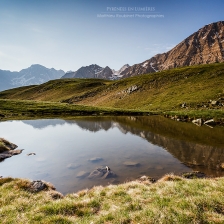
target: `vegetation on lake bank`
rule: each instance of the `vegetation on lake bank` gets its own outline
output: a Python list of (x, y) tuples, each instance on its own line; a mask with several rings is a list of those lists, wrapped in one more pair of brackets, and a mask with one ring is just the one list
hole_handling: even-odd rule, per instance
[(97, 107), (81, 105), (76, 105), (64, 103), (39, 101), (27, 100), (4, 100), (0, 99), (0, 119), (4, 120), (13, 119), (21, 119), (38, 117), (39, 118), (55, 117), (72, 116), (80, 116), (91, 115), (96, 116), (96, 115), (100, 116), (105, 115), (149, 115), (150, 113), (145, 111), (127, 110), (124, 109), (108, 108)]
[(206, 179), (195, 179), (191, 180), (172, 175), (167, 175), (155, 183), (138, 180), (119, 185), (110, 185), (105, 187), (98, 186), (91, 189), (83, 190), (77, 193), (70, 194), (63, 197), (49, 186), (46, 190), (36, 193), (29, 190), (30, 181), (26, 180), (9, 178), (4, 178), (0, 179), (0, 218), (2, 223), (104, 223), (224, 223), (224, 178)]

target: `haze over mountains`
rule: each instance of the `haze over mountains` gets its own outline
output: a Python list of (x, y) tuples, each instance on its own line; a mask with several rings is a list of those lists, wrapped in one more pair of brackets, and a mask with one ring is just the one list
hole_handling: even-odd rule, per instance
[(112, 80), (134, 76), (142, 74), (153, 73), (159, 71), (185, 66), (203, 64), (208, 64), (218, 62), (224, 62), (224, 21), (219, 21), (221, 22), (212, 23), (203, 27), (188, 37), (168, 52), (162, 54), (158, 54), (148, 60), (141, 63), (130, 66), (126, 64), (116, 71), (107, 66), (104, 68), (98, 65), (94, 64), (82, 67), (76, 71), (71, 71), (66, 73), (62, 70), (56, 70), (53, 68), (49, 69), (41, 65), (33, 65), (30, 67), (19, 72), (13, 72), (2, 70), (0, 70), (0, 91), (3, 90), (23, 86), (41, 84), (50, 80), (62, 78), (91, 78), (108, 79)]
[(24, 69), (19, 72), (14, 72), (2, 70), (0, 70), (0, 81), (1, 79), (0, 86), (0, 90), (3, 90), (16, 87), (32, 85), (41, 84), (50, 80), (62, 78), (61, 77), (66, 73), (62, 70), (56, 70), (53, 68), (49, 69), (41, 65), (35, 64), (36, 65), (32, 65), (28, 68)]

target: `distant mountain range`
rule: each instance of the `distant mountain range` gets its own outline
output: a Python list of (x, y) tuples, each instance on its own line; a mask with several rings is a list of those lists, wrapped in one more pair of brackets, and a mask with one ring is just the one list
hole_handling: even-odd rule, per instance
[(130, 67), (127, 63), (123, 66), (117, 71), (114, 70), (107, 66), (105, 68), (98, 66), (100, 65), (93, 64), (92, 65), (86, 66), (81, 67), (81, 68), (74, 72), (70, 71), (65, 74), (62, 78), (93, 78), (106, 79), (110, 79), (112, 80), (121, 78), (120, 74), (127, 68)]
[(120, 73), (130, 66), (127, 64), (117, 71), (113, 70), (107, 66), (104, 68), (99, 66), (95, 64), (83, 67), (74, 72), (70, 71), (66, 73), (62, 70), (56, 70), (53, 68), (49, 69), (41, 65), (36, 64), (31, 66), (28, 68), (24, 69), (19, 72), (13, 72), (4, 70), (0, 70), (0, 91), (4, 90), (23, 86), (36, 85), (44, 83), (50, 80), (58, 79), (63, 78), (89, 78), (110, 79), (112, 80), (121, 78)]
[(24, 69), (19, 72), (13, 72), (4, 70), (0, 70), (0, 90), (3, 90), (16, 87), (32, 85), (41, 84), (50, 80), (54, 79), (58, 79), (62, 77), (65, 73), (63, 70), (56, 70), (53, 68), (50, 69), (45, 67), (41, 65), (35, 64), (36, 65), (32, 65), (28, 68)]
[(212, 23), (203, 27), (191, 35), (169, 51), (165, 53), (156, 55), (148, 60), (141, 63), (130, 66), (127, 64), (123, 66), (117, 71), (114, 70), (107, 66), (103, 68), (98, 65), (94, 64), (80, 68), (76, 71), (70, 71), (66, 73), (62, 70), (56, 70), (53, 68), (49, 69), (41, 65), (36, 64), (26, 69), (24, 69), (19, 72), (13, 72), (0, 70), (0, 91), (11, 88), (30, 85), (41, 84), (53, 79), (66, 78), (91, 78), (108, 79), (112, 80), (134, 76), (142, 74), (153, 73), (159, 71), (185, 66), (203, 64), (208, 64), (218, 62), (224, 62), (224, 21), (219, 21), (221, 22)]
[(120, 75), (124, 78), (142, 74), (153, 73), (159, 71), (180, 67), (194, 65), (215, 63), (218, 62), (224, 62), (224, 21), (219, 21), (221, 22), (212, 23), (203, 27), (196, 32), (191, 35), (176, 46), (168, 52), (162, 54), (158, 54), (150, 59), (138, 64), (131, 66), (123, 71)]

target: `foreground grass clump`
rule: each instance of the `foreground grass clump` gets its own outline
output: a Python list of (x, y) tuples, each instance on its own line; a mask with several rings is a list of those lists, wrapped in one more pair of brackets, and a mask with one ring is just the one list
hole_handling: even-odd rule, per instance
[(28, 190), (29, 181), (25, 180), (6, 178), (0, 179), (0, 217), (1, 223), (224, 223), (224, 178), (208, 179), (198, 179), (188, 180), (172, 175), (167, 175), (154, 184), (137, 181), (130, 182), (119, 185), (112, 185), (105, 187), (95, 187), (89, 190), (84, 190), (74, 194), (70, 194), (64, 197), (53, 197), (56, 193), (50, 188), (44, 191), (37, 193), (33, 193)]

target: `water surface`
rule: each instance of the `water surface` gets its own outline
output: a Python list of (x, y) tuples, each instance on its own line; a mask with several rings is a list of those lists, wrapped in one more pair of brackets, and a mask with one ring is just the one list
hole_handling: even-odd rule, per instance
[[(20, 149), (25, 149), (22, 154), (15, 156), (0, 163), (0, 175), (33, 179), (33, 180), (42, 179), (51, 182), (56, 186), (57, 190), (63, 193), (75, 192), (79, 190), (97, 185), (117, 184), (129, 180), (135, 179), (143, 175), (148, 175), (157, 179), (167, 173), (173, 173), (178, 174), (189, 171), (196, 170), (202, 171), (211, 176), (224, 176), (224, 172), (219, 164), (224, 163), (224, 128), (220, 127), (216, 127), (212, 129), (208, 127), (198, 127), (192, 124), (176, 122), (162, 117), (153, 116), (143, 117), (126, 117), (96, 117), (89, 118), (85, 117), (72, 120), (53, 119), (0, 122), (0, 137), (3, 137), (18, 145)], [(76, 178), (77, 174), (81, 171), (92, 172), (97, 166), (108, 166), (118, 175), (117, 178), (91, 180), (87, 178)], [(123, 163), (131, 161), (138, 163), (141, 165), (130, 167)], [(88, 160), (94, 157), (100, 157), (103, 159), (94, 163)], [(32, 152), (36, 152), (36, 156), (26, 156)]]

